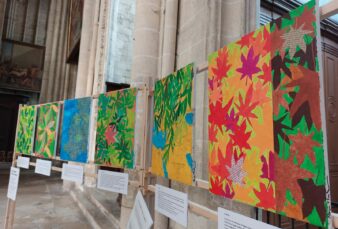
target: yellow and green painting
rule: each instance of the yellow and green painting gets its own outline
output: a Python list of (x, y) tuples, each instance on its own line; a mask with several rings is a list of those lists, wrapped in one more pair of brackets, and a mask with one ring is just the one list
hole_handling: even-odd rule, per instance
[(154, 93), (154, 121), (152, 135), (152, 173), (186, 184), (191, 184), (194, 176), (195, 164), (192, 157), (193, 116), (192, 103), (192, 98), (193, 68), (193, 64), (190, 64), (185, 67), (170, 75), (156, 82)]
[(135, 166), (134, 144), (135, 114), (136, 102), (137, 88), (123, 90), (110, 92), (105, 94), (101, 94), (98, 99), (98, 112), (97, 121), (96, 144), (95, 164), (113, 167), (134, 168)]
[(18, 122), (16, 137), (15, 146), (15, 153), (30, 155), (33, 153), (34, 136), (36, 120), (37, 109), (36, 106), (24, 106), (19, 109)]
[(60, 107), (59, 103), (51, 103), (45, 104), (39, 107), (36, 133), (34, 149), (34, 155), (38, 157), (45, 158), (54, 158), (55, 154), (57, 139), (58, 128), (59, 122), (59, 115)]

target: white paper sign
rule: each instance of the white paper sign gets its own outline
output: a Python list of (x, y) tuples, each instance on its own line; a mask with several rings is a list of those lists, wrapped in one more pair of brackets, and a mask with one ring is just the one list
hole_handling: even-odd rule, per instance
[(45, 160), (37, 159), (36, 162), (35, 173), (37, 173), (43, 175), (50, 176), (51, 172), (52, 162), (47, 160)]
[(186, 193), (180, 192), (160, 185), (156, 185), (155, 200), (155, 210), (164, 215), (184, 226), (187, 227), (188, 209), (188, 197)]
[(263, 229), (277, 229), (277, 227), (261, 222), (245, 216), (239, 214), (231, 211), (226, 210), (222, 208), (218, 208), (218, 229), (231, 229), (235, 228), (246, 229), (254, 229), (258, 228)]
[(20, 173), (20, 169), (19, 168), (11, 167), (10, 174), (9, 183), (8, 188), (7, 197), (15, 201), (17, 192), (18, 186)]
[(17, 163), (17, 167), (28, 169), (29, 169), (30, 158), (28, 157), (26, 157), (18, 156)]
[(126, 173), (115, 172), (103, 170), (99, 170), (98, 175), (98, 177), (97, 188), (100, 189), (113, 192), (120, 193), (127, 195), (128, 191), (128, 174)]
[(127, 229), (137, 229), (141, 228), (144, 229), (148, 229), (152, 227), (153, 221), (145, 201), (140, 191), (139, 190), (136, 196), (135, 203), (133, 208), (127, 225)]
[(83, 182), (83, 175), (84, 171), (83, 166), (79, 165), (74, 165), (63, 163), (62, 172), (62, 179), (65, 180), (76, 182), (82, 184)]

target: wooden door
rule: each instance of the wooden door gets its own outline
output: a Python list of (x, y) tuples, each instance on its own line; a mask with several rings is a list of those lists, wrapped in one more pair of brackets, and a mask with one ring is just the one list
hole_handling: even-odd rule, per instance
[(324, 38), (323, 47), (323, 66), (324, 70), (325, 92), (326, 118), (328, 146), (329, 171), (330, 179), (331, 200), (333, 203), (332, 208), (333, 212), (338, 212), (338, 206), (337, 208), (338, 200), (338, 44)]

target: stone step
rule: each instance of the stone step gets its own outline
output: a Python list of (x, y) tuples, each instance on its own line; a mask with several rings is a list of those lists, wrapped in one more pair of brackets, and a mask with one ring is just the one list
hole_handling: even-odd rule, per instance
[(114, 228), (119, 229), (119, 223), (118, 219), (111, 214), (109, 210), (104, 207), (87, 189), (82, 188), (78, 189), (79, 188), (75, 188), (70, 191), (70, 194), (74, 200), (93, 228), (97, 229), (102, 228)]

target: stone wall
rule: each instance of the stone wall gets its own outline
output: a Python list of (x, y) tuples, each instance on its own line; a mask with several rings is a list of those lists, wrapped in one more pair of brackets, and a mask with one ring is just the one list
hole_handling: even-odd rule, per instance
[(110, 13), (109, 30), (108, 44), (107, 45), (108, 49), (106, 63), (106, 70), (105, 75), (106, 81), (116, 83), (124, 83), (131, 84), (131, 71), (132, 53), (133, 35), (134, 27), (135, 5), (135, 0), (112, 0), (111, 3)]

